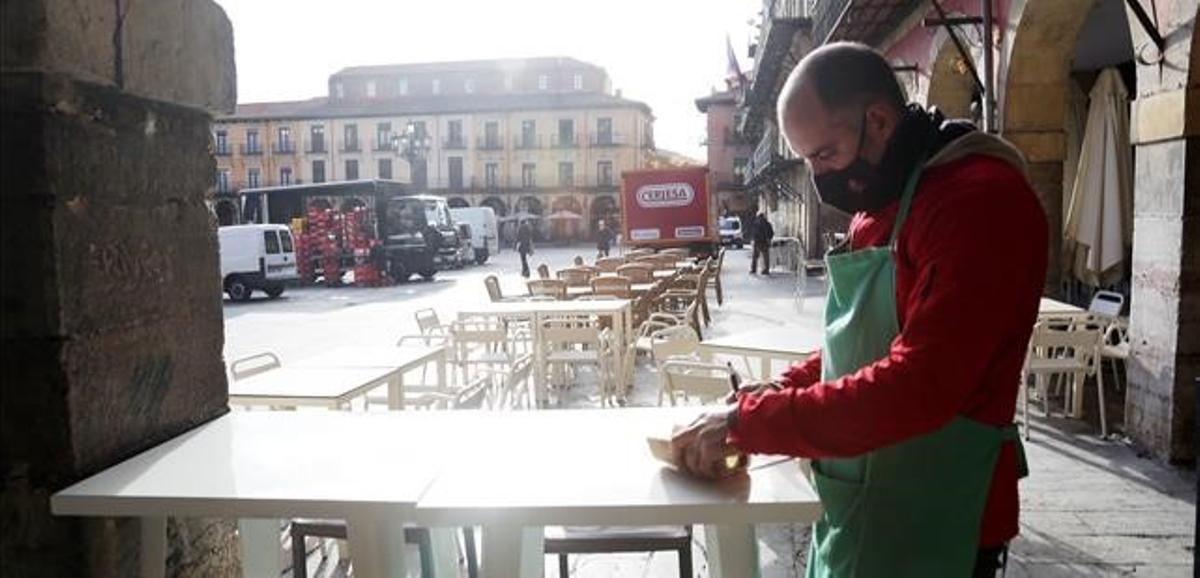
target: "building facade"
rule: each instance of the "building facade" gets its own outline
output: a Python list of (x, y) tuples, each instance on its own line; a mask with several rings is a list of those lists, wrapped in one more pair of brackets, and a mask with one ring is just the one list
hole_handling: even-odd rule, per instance
[(754, 144), (742, 135), (736, 126), (737, 94), (732, 90), (724, 90), (695, 100), (696, 108), (706, 116), (706, 144), (707, 162), (714, 185), (715, 194), (721, 214), (738, 214), (744, 219), (752, 214), (757, 205), (753, 196), (747, 193), (745, 185), (745, 176)]
[(1063, 249), (1065, 201), (1073, 187), (1089, 88), (1103, 69), (1118, 70), (1128, 93), (1130, 136), (1127, 145), (1133, 164), (1132, 245), (1129, 249), (1130, 272), (1117, 289), (1128, 294), (1131, 348), (1124, 405), (1125, 434), (1160, 458), (1184, 462), (1195, 458), (1196, 379), (1200, 372), (1200, 211), (1200, 38), (1193, 33), (1200, 10), (1198, 0), (1161, 0), (1154, 2), (1109, 0), (764, 0), (752, 82), (742, 88), (739, 101), (746, 115), (739, 127), (747, 137), (759, 140), (748, 171), (750, 187), (796, 229), (827, 229), (826, 212), (816, 207), (803, 166), (789, 153), (774, 125), (774, 106), (782, 81), (805, 53), (823, 43), (844, 40), (870, 44), (889, 58), (910, 100), (943, 110), (949, 117), (966, 117), (1013, 143), (1026, 157), (1030, 179), (1046, 213), (1050, 240), (1046, 294), (1062, 297), (1072, 285)]
[[(218, 161), (216, 210), (221, 223), (238, 220), (238, 190), (261, 186), (375, 178), (410, 182), (416, 190), (446, 196), (452, 206), (490, 206), (501, 217), (512, 215), (535, 219), (544, 234), (561, 237), (589, 236), (598, 220), (619, 218), (618, 188), (622, 171), (645, 168), (654, 149), (652, 112), (646, 104), (613, 94), (607, 72), (599, 67), (566, 57), (358, 67), (344, 69), (329, 77), (329, 95), (304, 101), (240, 104), (236, 113), (214, 122), (214, 145)], [(422, 157), (411, 163), (397, 151), (397, 138), (407, 135), (427, 144)]]

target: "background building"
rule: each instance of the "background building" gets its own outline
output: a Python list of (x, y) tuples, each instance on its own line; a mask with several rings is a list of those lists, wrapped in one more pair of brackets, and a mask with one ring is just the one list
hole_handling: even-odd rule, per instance
[[(416, 189), (446, 196), (452, 206), (490, 206), (501, 216), (538, 217), (542, 234), (564, 238), (590, 235), (598, 219), (619, 219), (618, 189), (621, 171), (646, 167), (654, 148), (652, 112), (646, 104), (614, 95), (605, 69), (570, 58), (523, 59), (352, 67), (330, 75), (328, 96), (301, 101), (241, 104), (234, 115), (219, 118), (214, 124), (214, 142), (218, 162), (216, 211), (222, 224), (238, 220), (237, 190), (259, 186), (373, 178), (411, 182)], [(399, 155), (393, 139), (407, 131), (429, 145), (423, 159), (410, 163)]]
[(745, 191), (745, 174), (754, 145), (736, 127), (737, 95), (734, 90), (724, 90), (695, 100), (698, 111), (706, 115), (706, 135), (707, 163), (712, 176), (720, 214), (735, 213), (746, 219), (756, 208), (756, 199)]

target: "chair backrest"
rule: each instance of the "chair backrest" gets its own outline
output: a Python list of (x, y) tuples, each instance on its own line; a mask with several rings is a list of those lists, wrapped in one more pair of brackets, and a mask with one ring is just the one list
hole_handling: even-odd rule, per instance
[(541, 343), (542, 347), (552, 349), (560, 349), (573, 345), (581, 344), (603, 346), (607, 330), (602, 328), (596, 319), (586, 316), (569, 316), (551, 316), (542, 321)]
[(456, 320), (450, 324), (450, 336), (455, 348), (459, 353), (459, 359), (464, 359), (463, 355), (470, 347), (478, 345), (497, 346), (504, 346), (508, 341), (507, 327), (497, 319), (480, 317), (463, 320)]
[(1101, 290), (1096, 292), (1093, 296), (1088, 308), (1088, 312), (1112, 318), (1118, 317), (1123, 309), (1125, 299), (1123, 294), (1114, 292)]
[(426, 334), (441, 331), (443, 327), (435, 310), (431, 308), (426, 308), (415, 311), (414, 316), (417, 323), (418, 329), (421, 334)]
[(281, 367), (281, 362), (276, 354), (269, 352), (264, 352), (235, 360), (230, 365), (230, 372), (234, 381), (235, 381)]
[(677, 325), (657, 330), (651, 333), (651, 353), (656, 363), (664, 362), (673, 356), (678, 356), (682, 355), (691, 356), (697, 352), (700, 341), (694, 329), (689, 325)]
[(551, 279), (550, 270), (547, 264), (542, 263), (537, 266), (537, 271), (539, 279)]
[(1076, 326), (1065, 330), (1051, 326), (1043, 322), (1038, 322), (1035, 326), (1031, 335), (1027, 360), (1027, 371), (1031, 364), (1036, 365), (1038, 360), (1053, 359), (1057, 360), (1074, 359), (1082, 367), (1094, 366), (1099, 363), (1099, 350), (1102, 344), (1103, 336), (1103, 329), (1093, 326)]
[(584, 294), (574, 298), (575, 301), (608, 301), (617, 300), (622, 298), (614, 295), (602, 294)]
[(672, 257), (674, 261), (686, 260), (690, 257), (690, 253), (687, 249), (679, 248), (668, 248), (659, 252), (659, 255), (670, 256)]
[(685, 394), (689, 399), (696, 398), (700, 403), (707, 404), (720, 402), (730, 393), (732, 370), (726, 366), (717, 364), (680, 360), (668, 360), (660, 365), (660, 370), (671, 391)]
[(617, 270), (617, 274), (628, 279), (633, 283), (648, 283), (653, 281), (653, 268), (640, 263), (632, 263), (620, 266)]
[(576, 287), (581, 287), (588, 286), (592, 276), (592, 272), (589, 269), (581, 267), (573, 267), (560, 270), (557, 273), (558, 278), (566, 283), (567, 286)]
[(541, 296), (548, 296), (557, 299), (565, 299), (567, 285), (563, 280), (547, 279), (528, 280), (527, 285), (530, 295)]
[(631, 286), (631, 280), (620, 276), (606, 276), (591, 278), (591, 286), (595, 295), (610, 295), (615, 297), (628, 299), (632, 297)]
[(503, 298), (498, 279), (495, 275), (487, 275), (484, 281), (489, 296), (492, 302), (497, 302), (502, 300)]
[(399, 338), (396, 343), (396, 347), (415, 346), (422, 346), (426, 347), (443, 346), (447, 344), (450, 338), (449, 334), (422, 334), (418, 335), (404, 335)]
[(625, 264), (625, 259), (621, 257), (607, 257), (596, 260), (595, 267), (601, 271), (611, 273), (616, 272), (619, 267)]

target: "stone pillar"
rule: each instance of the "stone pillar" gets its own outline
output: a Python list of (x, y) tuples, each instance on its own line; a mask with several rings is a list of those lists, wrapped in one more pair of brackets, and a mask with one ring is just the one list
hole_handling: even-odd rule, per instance
[[(3, 362), (0, 402), (3, 534), (0, 538), (0, 574), (7, 576), (133, 576), (138, 572), (137, 520), (56, 518), (49, 514), (49, 495), (65, 486), (226, 412), (227, 387), (221, 357), (223, 333), (214, 221), (205, 199), (211, 194), (215, 165), (209, 147), (210, 111), (232, 109), (235, 96), (231, 26), (222, 11), (211, 0), (113, 1), (33, 0), (3, 4), (0, 73), (0, 152), (0, 258), (3, 322), (0, 338)], [(238, 567), (230, 522), (172, 521), (172, 536), (192, 536), (171, 544), (174, 576), (231, 575)]]

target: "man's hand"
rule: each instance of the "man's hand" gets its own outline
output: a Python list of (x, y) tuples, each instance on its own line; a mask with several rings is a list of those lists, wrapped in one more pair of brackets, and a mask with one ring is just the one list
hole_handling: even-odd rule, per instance
[(726, 440), (729, 430), (730, 412), (736, 412), (736, 406), (727, 410), (703, 414), (686, 427), (678, 431), (672, 436), (671, 445), (675, 463), (681, 467), (685, 472), (702, 478), (717, 479), (729, 477), (741, 471), (742, 467), (729, 468), (727, 458), (738, 453), (736, 449), (728, 444)]
[(784, 388), (783, 384), (775, 380), (769, 380), (765, 381), (755, 381), (745, 383), (739, 387), (736, 393), (732, 392), (726, 397), (725, 401), (729, 404), (737, 404), (739, 397), (750, 396), (756, 396), (768, 391), (778, 391)]

